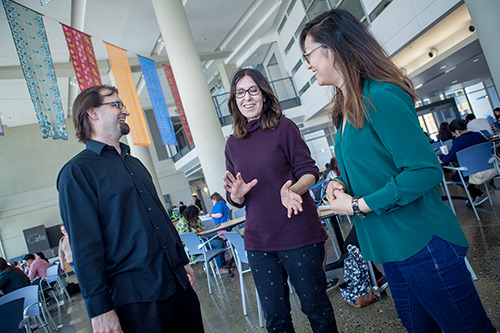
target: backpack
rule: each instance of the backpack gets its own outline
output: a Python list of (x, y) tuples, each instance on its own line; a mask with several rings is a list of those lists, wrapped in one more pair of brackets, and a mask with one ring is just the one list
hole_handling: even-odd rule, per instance
[(364, 260), (360, 250), (355, 245), (348, 245), (346, 257), (344, 261), (344, 282), (339, 287), (343, 299), (351, 306), (359, 308), (369, 305), (375, 300), (374, 296), (375, 292), (371, 285), (368, 262)]

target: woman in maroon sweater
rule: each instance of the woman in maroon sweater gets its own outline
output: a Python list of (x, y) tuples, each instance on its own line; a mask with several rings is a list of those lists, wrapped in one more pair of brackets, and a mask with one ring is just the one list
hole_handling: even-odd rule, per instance
[(229, 109), (233, 118), (233, 135), (227, 140), (225, 152), (227, 172), (224, 178), (228, 201), (235, 207), (246, 207), (245, 243), (254, 279), (265, 314), (267, 330), (293, 332), (287, 281), (288, 275), (301, 301), (301, 309), (308, 316), (313, 332), (337, 332), (336, 324), (332, 306), (326, 293), (326, 279), (322, 265), (325, 254), (324, 242), (328, 237), (321, 223), (314, 203), (307, 191), (319, 178), (319, 172), (296, 125), (284, 116), (280, 105), (269, 84), (259, 71), (251, 69), (242, 69), (233, 76), (229, 101)]

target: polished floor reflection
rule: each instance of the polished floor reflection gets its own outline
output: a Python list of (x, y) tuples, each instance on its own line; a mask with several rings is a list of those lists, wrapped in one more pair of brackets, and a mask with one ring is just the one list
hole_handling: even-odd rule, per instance
[[(482, 204), (478, 209), (482, 222), (477, 222), (472, 210), (465, 207), (464, 200), (454, 200), (455, 208), (461, 224), (471, 246), (467, 257), (479, 279), (475, 283), (487, 312), (496, 327), (500, 329), (500, 219), (497, 212), (493, 211), (488, 201)], [(206, 332), (262, 332), (266, 330), (259, 327), (259, 322), (253, 282), (251, 275), (245, 274), (244, 279), (246, 284), (248, 315), (243, 316), (238, 275), (234, 277), (223, 276), (222, 282), (212, 280), (213, 295), (209, 295), (205, 273), (201, 264), (196, 264), (194, 268), (197, 275), (196, 290), (200, 299)], [(380, 300), (365, 308), (355, 309), (344, 302), (338, 289), (334, 289), (329, 295), (335, 310), (339, 331), (344, 332), (405, 332), (397, 317), (389, 291)], [(90, 325), (82, 298), (80, 294), (73, 296), (73, 303), (57, 309), (57, 305), (52, 305), (50, 309), (62, 332), (91, 332)], [(291, 297), (293, 321), (297, 332), (311, 332), (307, 318), (302, 314), (297, 296), (294, 293)], [(495, 208), (500, 214), (500, 182), (496, 181), (499, 189), (491, 189)], [(333, 259), (334, 253), (330, 240), (327, 242), (329, 259)], [(346, 221), (342, 226), (345, 237), (348, 233), (350, 226)], [(452, 194), (463, 195), (459, 188), (452, 188)], [(338, 270), (335, 274), (341, 276), (342, 271)]]

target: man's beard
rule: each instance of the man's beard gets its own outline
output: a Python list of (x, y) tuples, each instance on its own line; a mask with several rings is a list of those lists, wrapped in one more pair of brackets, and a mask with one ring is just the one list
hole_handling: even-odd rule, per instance
[(122, 135), (128, 135), (130, 132), (130, 128), (128, 124), (126, 123), (120, 123), (120, 130)]

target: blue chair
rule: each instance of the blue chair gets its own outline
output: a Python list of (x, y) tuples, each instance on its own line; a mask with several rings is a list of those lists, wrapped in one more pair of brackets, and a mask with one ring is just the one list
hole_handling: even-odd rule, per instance
[[(227, 248), (217, 249), (209, 249), (207, 245), (214, 237), (218, 237), (217, 235), (206, 241), (202, 242), (195, 232), (192, 232), (179, 235), (184, 245), (187, 250), (188, 257), (191, 255), (196, 257), (194, 261), (190, 262), (190, 264), (197, 262), (204, 262), (204, 265), (207, 277), (209, 292), (211, 295), (212, 293), (209, 272), (208, 268), (209, 264), (215, 279), (216, 275), (214, 271), (213, 264), (214, 259), (219, 255), (227, 251)], [(220, 273), (216, 270), (219, 277), (221, 279)]]
[[(244, 242), (243, 238), (239, 233), (235, 232), (221, 232), (226, 238), (229, 242), (232, 253), (239, 275), (241, 295), (242, 299), (243, 313), (245, 316), (248, 314), (247, 310), (245, 292), (243, 276), (244, 273), (252, 272), (250, 267), (245, 270), (243, 270), (242, 263), (249, 264), (248, 258), (244, 246)], [(259, 321), (260, 327), (264, 327), (263, 321), (262, 310), (261, 305), (258, 294), (257, 289), (255, 289), (256, 296), (258, 309)]]
[(233, 219), (235, 219), (246, 216), (246, 211), (243, 207), (242, 209), (238, 210), (233, 213)]
[(208, 230), (216, 227), (215, 220), (214, 222), (213, 218), (207, 218), (202, 220), (204, 227), (205, 230)]
[(442, 146), (442, 142), (441, 141), (437, 141), (432, 143), (431, 144), (432, 148), (436, 151)]
[[(22, 288), (16, 290), (0, 298), (0, 304), (2, 304), (17, 299), (24, 299), (24, 318), (33, 318), (36, 325), (41, 328), (46, 332), (52, 332), (50, 325), (51, 323), (57, 332), (58, 329), (44, 302), (40, 302), (39, 298), (41, 293), (39, 293), (39, 285), (33, 285)], [(31, 332), (31, 325), (28, 319), (26, 322), (26, 328), (28, 332)]]
[(24, 302), (22, 298), (11, 300), (11, 301), (0, 304), (0, 321), (2, 328), (2, 332), (24, 332), (24, 330), (19, 328), (19, 326), (23, 319), (23, 304)]
[[(444, 168), (456, 171), (460, 177), (460, 181), (449, 180), (444, 183), (449, 184), (458, 184), (464, 187), (467, 197), (475, 214), (476, 218), (479, 222), (480, 218), (476, 209), (476, 205), (467, 188), (470, 183), (464, 179), (470, 175), (493, 168), (496, 168), (499, 172), (499, 168), (497, 160), (492, 154), (492, 144), (489, 142), (484, 142), (459, 151), (456, 153), (459, 167), (444, 166)], [(494, 209), (493, 205), (487, 184), (487, 182), (483, 183), (492, 209)], [(453, 204), (449, 196), (449, 201), (452, 208), (454, 210)]]
[[(59, 307), (61, 305), (60, 301), (57, 295), (63, 294), (63, 299), (65, 294), (68, 299), (69, 303), (72, 303), (71, 298), (63, 282), (59, 273), (59, 264), (55, 264), (50, 266), (46, 270), (46, 277), (42, 277), (39, 282), (40, 286), (40, 290), (49, 291), (55, 299)], [(42, 294), (44, 303), (45, 301), (45, 297), (43, 292)], [(46, 281), (46, 283), (43, 282)]]

